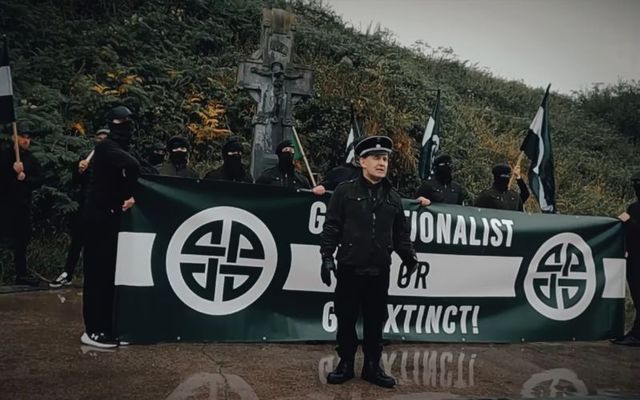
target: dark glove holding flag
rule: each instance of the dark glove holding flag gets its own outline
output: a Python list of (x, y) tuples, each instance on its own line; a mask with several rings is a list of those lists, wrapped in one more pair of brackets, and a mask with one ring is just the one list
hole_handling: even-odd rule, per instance
[(333, 257), (325, 257), (322, 259), (321, 270), (321, 279), (324, 284), (331, 287), (331, 273), (335, 273), (337, 269)]

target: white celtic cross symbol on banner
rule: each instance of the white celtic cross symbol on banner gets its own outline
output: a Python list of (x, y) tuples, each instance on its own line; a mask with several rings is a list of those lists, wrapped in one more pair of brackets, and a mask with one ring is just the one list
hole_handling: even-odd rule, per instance
[(541, 314), (551, 319), (564, 321), (573, 319), (586, 310), (595, 294), (596, 280), (595, 265), (590, 247), (580, 236), (574, 233), (565, 232), (558, 234), (544, 242), (532, 258), (524, 282), (524, 288), (527, 299), (533, 308)]

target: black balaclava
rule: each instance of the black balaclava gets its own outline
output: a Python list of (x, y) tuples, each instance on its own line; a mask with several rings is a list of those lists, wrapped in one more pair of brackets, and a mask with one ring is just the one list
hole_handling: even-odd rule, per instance
[(148, 156), (148, 162), (152, 165), (158, 165), (163, 163), (166, 155), (166, 147), (162, 142), (157, 142), (152, 145), (151, 150)]
[[(186, 166), (188, 159), (188, 152), (189, 144), (185, 137), (179, 136), (173, 136), (168, 140), (167, 145), (167, 149), (169, 153), (169, 159), (172, 164), (178, 169), (184, 168)], [(184, 148), (188, 151), (181, 151), (175, 150), (179, 148)]]
[(511, 169), (509, 165), (505, 164), (498, 164), (493, 167), (492, 172), (494, 180), (493, 184), (495, 188), (501, 192), (506, 192), (508, 189), (509, 182), (511, 174)]
[(435, 158), (434, 163), (434, 173), (436, 180), (442, 184), (450, 184), (452, 180), (452, 166), (451, 168), (452, 161), (451, 157), (445, 154), (442, 154)]
[(278, 166), (281, 171), (286, 172), (291, 172), (294, 167), (293, 162), (294, 154), (289, 152), (282, 152), (283, 149), (287, 147), (293, 147), (291, 141), (285, 140), (278, 145), (276, 149), (276, 153), (278, 157)]
[(240, 179), (245, 175), (241, 160), (242, 158), (241, 154), (231, 155), (227, 154), (230, 152), (242, 152), (243, 148), (241, 143), (238, 138), (230, 138), (225, 144), (222, 149), (222, 154), (224, 162), (223, 167), (226, 176), (235, 179)]
[(119, 144), (126, 150), (128, 150), (134, 130), (134, 124), (131, 118), (133, 114), (126, 106), (117, 106), (110, 110), (107, 116), (109, 131), (108, 137)]

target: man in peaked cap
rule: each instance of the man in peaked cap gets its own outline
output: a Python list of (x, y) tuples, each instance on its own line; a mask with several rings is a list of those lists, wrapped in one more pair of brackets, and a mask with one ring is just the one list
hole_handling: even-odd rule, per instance
[(626, 232), (626, 249), (627, 253), (626, 276), (635, 309), (635, 317), (633, 325), (630, 331), (624, 337), (611, 341), (615, 344), (631, 346), (640, 346), (640, 171), (631, 176), (631, 182), (636, 195), (636, 201), (628, 206), (626, 212), (622, 213), (618, 218), (622, 221)]
[[(339, 184), (331, 197), (321, 238), (321, 279), (327, 286), (331, 286), (331, 274), (335, 275), (337, 281), (334, 296), (335, 310), (338, 322), (337, 338), (340, 361), (336, 369), (328, 374), (327, 381), (332, 384), (340, 384), (354, 377), (354, 361), (358, 340), (356, 330), (356, 323), (361, 308), (363, 316), (363, 350), (365, 358), (362, 374), (363, 379), (383, 387), (393, 387), (396, 381), (386, 374), (380, 363), (383, 326), (387, 316), (387, 299), (392, 251), (397, 252), (408, 270), (413, 272), (417, 266), (416, 253), (409, 236), (409, 229), (404, 213), (400, 197), (387, 179), (389, 156), (392, 151), (392, 140), (385, 136), (372, 136), (360, 141), (355, 149), (362, 171), (358, 178)], [(337, 247), (337, 266), (334, 260), (334, 253)]]
[(186, 138), (182, 136), (172, 136), (167, 142), (168, 159), (162, 165), (159, 171), (160, 175), (173, 176), (198, 179), (198, 174), (188, 165), (189, 161), (189, 144)]
[(506, 164), (497, 164), (492, 168), (493, 182), (492, 186), (480, 193), (476, 199), (475, 206), (485, 208), (519, 211), (523, 211), (523, 204), (529, 196), (529, 191), (519, 173), (519, 166), (514, 172), (516, 177), (516, 181), (520, 190), (520, 194), (509, 189), (509, 182), (511, 177), (512, 171), (510, 166)]
[(0, 208), (2, 215), (0, 226), (5, 232), (13, 248), (16, 277), (15, 284), (22, 285), (38, 286), (40, 280), (28, 274), (26, 252), (31, 236), (31, 222), (30, 213), (33, 191), (41, 186), (43, 182), (42, 169), (39, 162), (30, 151), (31, 139), (34, 131), (29, 123), (19, 123), (18, 128), (17, 142), (19, 151), (20, 161), (16, 160), (14, 145), (0, 154)]

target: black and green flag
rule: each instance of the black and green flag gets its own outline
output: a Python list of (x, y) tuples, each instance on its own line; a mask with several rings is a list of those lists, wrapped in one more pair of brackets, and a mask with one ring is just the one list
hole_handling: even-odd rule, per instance
[(540, 206), (543, 213), (556, 213), (555, 198), (555, 188), (554, 171), (552, 150), (549, 121), (549, 115), (548, 100), (549, 90), (551, 85), (549, 83), (540, 106), (528, 130), (528, 134), (522, 144), (521, 149), (531, 161), (528, 177), (530, 186)]
[(352, 104), (351, 109), (351, 128), (347, 139), (346, 150), (347, 155), (345, 162), (350, 164), (355, 156), (355, 152), (354, 150), (356, 141), (362, 136), (362, 133), (359, 126), (355, 113), (354, 109)]
[(6, 124), (15, 122), (15, 113), (13, 99), (13, 93), (11, 75), (7, 42), (6, 38), (5, 36), (2, 55), (0, 57), (0, 124)]
[(439, 149), (440, 143), (440, 129), (440, 90), (438, 90), (436, 101), (431, 116), (430, 116), (423, 136), (419, 164), (419, 175), (422, 180), (427, 179), (431, 176), (434, 159)]

